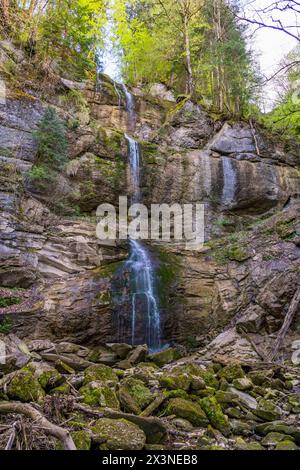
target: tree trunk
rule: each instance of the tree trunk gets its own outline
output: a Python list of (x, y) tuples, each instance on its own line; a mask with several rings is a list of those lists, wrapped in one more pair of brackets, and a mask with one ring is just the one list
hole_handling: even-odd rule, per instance
[(284, 339), (290, 327), (294, 317), (298, 309), (300, 302), (300, 288), (298, 288), (294, 295), (290, 305), (287, 313), (284, 319), (284, 321), (276, 339), (273, 349), (270, 355), (270, 360), (274, 360), (276, 357), (282, 345)]

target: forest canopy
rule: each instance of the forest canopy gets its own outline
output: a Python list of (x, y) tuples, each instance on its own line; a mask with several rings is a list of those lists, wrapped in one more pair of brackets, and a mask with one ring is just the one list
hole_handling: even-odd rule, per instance
[[(300, 53), (297, 45), (284, 60), (280, 72), (271, 80), (278, 97), (272, 111), (261, 117), (260, 98), (266, 78), (261, 75), (256, 54), (251, 50), (251, 36), (253, 32), (253, 20), (246, 17), (242, 7), (245, 2), (220, 0), (0, 0), (1, 39), (10, 38), (26, 50), (29, 58), (45, 70), (54, 68), (59, 74), (71, 79), (94, 78), (103, 49), (107, 46), (107, 33), (111, 35), (113, 52), (118, 58), (123, 81), (130, 85), (146, 87), (152, 83), (161, 82), (175, 91), (177, 95), (190, 96), (208, 109), (220, 114), (245, 117), (254, 116), (281, 132), (294, 135), (299, 135), (300, 119), (298, 89)], [(297, 29), (286, 29), (283, 24), (283, 32), (297, 34)], [(266, 11), (257, 12), (263, 20)], [(257, 27), (275, 27), (266, 23)], [(276, 22), (276, 28), (281, 29)]]

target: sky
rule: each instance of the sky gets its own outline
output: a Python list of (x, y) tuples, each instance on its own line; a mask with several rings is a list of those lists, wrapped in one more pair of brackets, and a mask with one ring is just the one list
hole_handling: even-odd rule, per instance
[[(263, 76), (267, 78), (273, 75), (278, 70), (278, 66), (282, 58), (297, 45), (297, 41), (286, 34), (279, 31), (266, 28), (261, 28), (255, 32), (252, 41), (252, 48), (257, 55), (258, 53), (258, 59)], [(274, 0), (245, 0), (241, 2), (244, 6), (248, 18), (253, 18), (254, 14), (254, 9), (261, 9), (271, 4)], [(264, 104), (266, 111), (271, 110), (276, 98), (276, 91), (271, 81), (265, 88), (264, 93)], [(273, 18), (281, 20), (283, 24), (296, 24), (297, 18), (294, 13), (277, 12), (279, 13), (273, 13)], [(264, 20), (271, 24), (272, 22), (270, 16), (263, 15)], [(254, 32), (256, 28), (252, 25), (250, 29)], [(300, 15), (298, 15), (298, 22), (300, 26)]]

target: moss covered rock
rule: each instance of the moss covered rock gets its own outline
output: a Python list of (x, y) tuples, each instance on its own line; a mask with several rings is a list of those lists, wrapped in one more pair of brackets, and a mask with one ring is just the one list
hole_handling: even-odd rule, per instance
[(50, 394), (53, 395), (66, 395), (70, 393), (70, 389), (71, 389), (70, 385), (66, 383), (65, 383), (61, 385), (57, 387), (56, 387), (50, 391)]
[(172, 398), (169, 402), (166, 411), (166, 415), (174, 415), (180, 418), (184, 418), (190, 422), (195, 426), (205, 426), (209, 423), (206, 415), (201, 408), (198, 403), (193, 402), (190, 400), (179, 398)]
[(280, 408), (271, 401), (272, 400), (260, 399), (256, 410), (253, 410), (253, 413), (260, 418), (267, 421), (273, 421), (279, 419), (281, 416), (281, 412)]
[(279, 442), (276, 446), (275, 449), (275, 450), (279, 450), (283, 451), (284, 450), (289, 451), (294, 450), (298, 450), (298, 447), (294, 442), (287, 440)]
[(11, 399), (15, 399), (24, 402), (39, 402), (44, 397), (45, 393), (38, 380), (30, 368), (26, 367), (17, 371), (7, 386), (6, 395)]
[(242, 391), (246, 391), (251, 389), (253, 388), (253, 384), (251, 380), (246, 377), (241, 377), (243, 378), (238, 378), (233, 380), (233, 386), (237, 389)]
[(237, 379), (242, 378), (246, 375), (240, 365), (233, 364), (235, 365), (228, 365), (221, 369), (218, 376), (223, 378), (229, 382), (233, 382), (233, 380)]
[(111, 367), (101, 364), (97, 365), (93, 365), (88, 367), (84, 372), (84, 385), (88, 384), (90, 382), (96, 381), (101, 382), (105, 384), (109, 382), (116, 383), (118, 382), (118, 377), (114, 370)]
[(174, 361), (180, 358), (182, 356), (176, 348), (169, 348), (164, 350), (154, 353), (149, 356), (149, 360), (151, 361), (160, 367), (164, 365)]
[(145, 385), (143, 381), (130, 377), (122, 381), (119, 387), (118, 395), (120, 400), (122, 404), (126, 410), (133, 413), (138, 414), (152, 402), (155, 396)]
[(170, 390), (176, 390), (180, 389), (186, 391), (189, 389), (191, 382), (191, 378), (188, 374), (180, 373), (174, 373), (167, 375), (163, 375), (159, 380), (161, 386)]
[(91, 440), (90, 433), (87, 431), (81, 430), (83, 431), (75, 431), (71, 432), (71, 438), (72, 436), (74, 442), (77, 449), (78, 450), (90, 450), (91, 446)]
[(206, 397), (200, 400), (201, 407), (204, 411), (206, 415), (213, 427), (214, 427), (220, 431), (225, 435), (229, 435), (230, 431), (230, 426), (228, 418), (223, 412), (221, 407), (215, 397), (211, 396), (212, 397)]
[(65, 378), (53, 367), (46, 363), (42, 362), (31, 362), (27, 367), (32, 371), (34, 375), (38, 380), (42, 388), (47, 392), (54, 388), (55, 388), (61, 385), (65, 382)]
[(115, 391), (111, 388), (98, 381), (90, 382), (79, 389), (79, 393), (83, 398), (83, 402), (88, 405), (92, 406), (107, 407), (112, 409), (119, 410), (120, 406)]
[(102, 418), (97, 421), (91, 429), (95, 436), (95, 440), (99, 442), (101, 450), (141, 450), (145, 445), (146, 437), (143, 431), (136, 425), (124, 419), (117, 420), (106, 418)]
[(293, 442), (294, 440), (292, 436), (288, 436), (282, 433), (276, 432), (270, 432), (263, 438), (261, 442), (263, 446), (269, 447), (276, 446), (279, 442), (284, 441), (291, 441)]

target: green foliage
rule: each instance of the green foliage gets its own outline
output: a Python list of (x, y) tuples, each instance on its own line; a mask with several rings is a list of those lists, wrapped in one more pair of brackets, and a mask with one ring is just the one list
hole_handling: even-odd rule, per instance
[(38, 145), (37, 158), (38, 165), (43, 165), (50, 169), (60, 170), (67, 160), (67, 143), (65, 123), (57, 116), (56, 112), (53, 108), (49, 107), (46, 110), (44, 115), (38, 126), (38, 130), (34, 131), (34, 135)]
[(22, 300), (18, 297), (1, 297), (0, 300), (0, 308), (4, 308), (9, 306), (19, 304), (21, 301)]
[(11, 318), (7, 316), (0, 322), (0, 333), (3, 334), (9, 334), (11, 331), (13, 327), (13, 322)]

